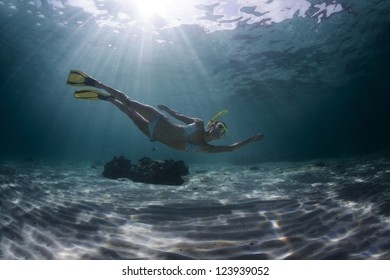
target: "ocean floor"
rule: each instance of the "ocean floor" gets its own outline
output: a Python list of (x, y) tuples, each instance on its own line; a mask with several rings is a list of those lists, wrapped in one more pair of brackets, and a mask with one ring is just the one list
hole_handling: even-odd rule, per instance
[(135, 183), (128, 180), (112, 180), (101, 177), (103, 166), (98, 166), (4, 161), (0, 162), (0, 259), (390, 259), (390, 158), (376, 157), (337, 160), (267, 163), (250, 166), (220, 165), (216, 166), (190, 165), (190, 173), (183, 186), (169, 186)]

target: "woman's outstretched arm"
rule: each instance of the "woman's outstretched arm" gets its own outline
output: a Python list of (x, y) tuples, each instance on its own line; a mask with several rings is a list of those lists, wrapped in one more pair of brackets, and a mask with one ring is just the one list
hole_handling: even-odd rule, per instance
[(208, 144), (201, 147), (200, 152), (211, 153), (215, 153), (228, 152), (233, 151), (246, 145), (252, 142), (256, 142), (261, 140), (266, 136), (259, 134), (257, 134), (253, 136), (242, 141), (226, 146), (216, 146), (210, 145)]
[(158, 108), (163, 111), (167, 112), (169, 114), (173, 117), (185, 123), (186, 124), (190, 124), (196, 121), (201, 121), (200, 119), (196, 118), (192, 118), (184, 115), (169, 108), (165, 105), (158, 105)]

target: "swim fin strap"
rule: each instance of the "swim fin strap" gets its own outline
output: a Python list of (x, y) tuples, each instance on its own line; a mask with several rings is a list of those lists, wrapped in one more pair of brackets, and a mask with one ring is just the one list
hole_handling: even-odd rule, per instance
[(104, 93), (94, 89), (82, 89), (80, 90), (76, 90), (74, 94), (74, 96), (76, 99), (89, 100), (105, 100), (112, 95), (105, 93)]

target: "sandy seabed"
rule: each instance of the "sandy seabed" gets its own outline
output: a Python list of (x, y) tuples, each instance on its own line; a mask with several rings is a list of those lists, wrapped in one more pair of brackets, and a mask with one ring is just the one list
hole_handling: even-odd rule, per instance
[(135, 183), (128, 180), (109, 180), (101, 176), (102, 167), (93, 168), (88, 165), (81, 165), (6, 161), (0, 162), (0, 259), (390, 259), (390, 158), (368, 157), (316, 161), (296, 162), (264, 163), (253, 166), (215, 165), (190, 165), (190, 174), (182, 186), (169, 186)]

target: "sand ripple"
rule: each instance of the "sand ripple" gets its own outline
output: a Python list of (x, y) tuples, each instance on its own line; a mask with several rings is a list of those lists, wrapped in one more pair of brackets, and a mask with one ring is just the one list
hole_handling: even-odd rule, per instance
[(329, 161), (319, 164), (314, 162), (262, 164), (254, 168), (239, 166), (212, 167), (190, 166), (191, 175), (184, 186), (156, 186), (128, 181), (112, 181), (99, 176), (100, 171), (86, 166), (58, 165), (6, 162), (0, 163), (0, 259), (390, 259), (390, 225), (389, 221), (390, 185), (390, 161), (385, 159), (365, 160), (349, 160), (341, 161)]

